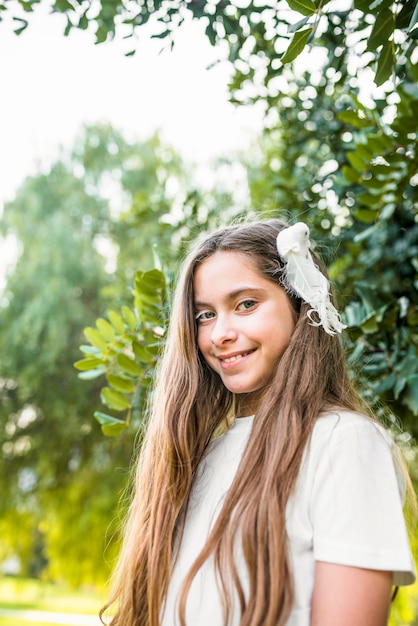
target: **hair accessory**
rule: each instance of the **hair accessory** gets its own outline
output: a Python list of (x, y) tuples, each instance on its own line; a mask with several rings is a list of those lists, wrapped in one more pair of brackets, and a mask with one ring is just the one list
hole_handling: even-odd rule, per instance
[[(333, 335), (337, 332), (340, 333), (346, 326), (341, 321), (340, 315), (331, 302), (329, 296), (329, 282), (314, 262), (310, 252), (309, 228), (305, 223), (299, 222), (289, 227), (284, 229), (278, 234), (276, 243), (278, 252), (284, 261), (286, 265), (282, 275), (282, 285), (289, 294), (300, 297), (313, 308), (307, 312), (313, 326), (318, 326), (322, 325), (327, 334)], [(320, 322), (313, 321), (312, 316), (314, 311), (318, 314)]]

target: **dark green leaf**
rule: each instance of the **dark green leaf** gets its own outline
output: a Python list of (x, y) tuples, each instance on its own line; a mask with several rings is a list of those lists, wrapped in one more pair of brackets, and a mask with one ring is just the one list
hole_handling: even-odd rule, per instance
[(314, 15), (317, 11), (317, 8), (311, 0), (287, 0), (288, 4), (291, 9), (296, 11), (306, 16)]
[(360, 172), (364, 170), (365, 166), (365, 163), (363, 159), (357, 153), (353, 152), (349, 152), (348, 154), (347, 152), (347, 158), (354, 169)]
[(350, 123), (357, 128), (365, 128), (371, 125), (370, 120), (363, 118), (365, 117), (360, 117), (359, 112), (353, 110), (349, 110), (338, 113), (338, 118), (342, 121), (346, 123)]
[(374, 223), (377, 217), (377, 212), (372, 210), (366, 209), (355, 210), (355, 217), (360, 221), (366, 223)]
[(410, 22), (408, 28), (408, 32), (409, 36), (412, 36), (415, 32), (414, 39), (416, 36), (416, 34), (418, 30), (418, 2), (417, 2)]
[(165, 38), (171, 34), (171, 30), (167, 29), (166, 30), (160, 33), (151, 35), (151, 39), (152, 38), (164, 39)]
[(385, 81), (389, 79), (392, 73), (394, 66), (395, 61), (393, 51), (393, 43), (389, 40), (383, 47), (380, 53), (378, 61), (376, 74), (375, 78), (375, 82), (376, 86), (382, 85)]
[(352, 184), (357, 183), (359, 179), (359, 173), (354, 169), (348, 166), (343, 166), (342, 169), (342, 173), (347, 182), (351, 183)]
[(384, 8), (378, 14), (367, 44), (367, 49), (370, 51), (376, 50), (381, 45), (387, 44), (393, 33), (395, 25), (393, 13), (388, 8)]
[(411, 410), (414, 415), (418, 415), (418, 374), (415, 374), (409, 377), (408, 377), (406, 389), (402, 399), (403, 403), (407, 405)]
[(288, 63), (294, 60), (303, 50), (313, 30), (311, 27), (302, 31), (296, 32), (287, 50), (284, 55), (281, 59), (281, 62), (284, 64)]
[(309, 16), (302, 19), (296, 23), (294, 24), (290, 24), (288, 27), (288, 31), (289, 33), (293, 33), (297, 31), (304, 26), (305, 26), (309, 19)]
[(368, 193), (363, 193), (358, 196), (357, 199), (360, 204), (370, 207), (374, 207), (379, 205), (380, 203), (380, 196), (376, 196)]

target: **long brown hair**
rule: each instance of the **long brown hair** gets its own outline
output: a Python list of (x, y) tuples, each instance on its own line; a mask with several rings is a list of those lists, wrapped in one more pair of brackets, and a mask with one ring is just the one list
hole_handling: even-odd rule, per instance
[[(247, 255), (263, 277), (280, 284), (282, 265), (275, 243), (278, 232), (288, 225), (277, 219), (272, 220), (225, 227), (206, 237), (189, 255), (185, 262), (174, 297), (169, 333), (157, 374), (149, 421), (136, 468), (135, 492), (127, 520), (113, 597), (108, 606), (117, 601), (116, 613), (111, 622), (111, 626), (159, 626), (175, 557), (175, 548), (181, 539), (182, 523), (198, 466), (217, 428), (226, 420), (234, 405), (234, 398), (198, 352), (194, 302), (193, 279), (197, 267), (217, 250), (238, 251)], [(306, 303), (291, 299), (295, 312), (296, 325), (289, 343), (259, 404), (251, 435), (235, 478), (211, 533), (184, 582), (180, 598), (180, 623), (184, 626), (187, 595), (193, 578), (206, 559), (213, 554), (216, 571), (223, 593), (225, 624), (232, 615), (232, 593), (237, 594), (241, 613), (240, 626), (282, 626), (289, 616), (293, 601), (293, 586), (285, 522), (286, 505), (298, 475), (303, 453), (318, 415), (328, 407), (359, 408), (360, 401), (350, 382), (340, 337), (327, 334), (322, 328), (311, 325), (307, 313), (309, 307)], [(245, 594), (234, 560), (237, 527), (240, 529), (243, 552), (249, 575), (249, 595)]]

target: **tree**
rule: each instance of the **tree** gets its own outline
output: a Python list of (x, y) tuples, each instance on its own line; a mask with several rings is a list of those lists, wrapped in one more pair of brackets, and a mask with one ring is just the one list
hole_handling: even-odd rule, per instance
[[(2, 538), (9, 550), (17, 550), (27, 571), (34, 571), (33, 556), (35, 550), (39, 552), (38, 571), (41, 563), (52, 577), (64, 577), (74, 583), (106, 579), (110, 569), (101, 562), (109, 520), (115, 517), (120, 492), (124, 488), (135, 435), (131, 430), (116, 440), (105, 439), (91, 417), (101, 386), (86, 372), (87, 383), (74, 377), (73, 362), (79, 358), (78, 346), (83, 342), (83, 328), (109, 307), (130, 302), (130, 284), (135, 265), (152, 266), (154, 257), (151, 242), (161, 233), (160, 254), (169, 258), (173, 248), (165, 220), (174, 206), (187, 200), (188, 194), (197, 197), (178, 156), (155, 137), (143, 143), (127, 142), (114, 128), (98, 126), (84, 129), (71, 152), (52, 165), (50, 171), (28, 178), (18, 191), (15, 199), (5, 205), (1, 234), (16, 236), (20, 253), (2, 294), (0, 336), (0, 487), (2, 495), (0, 506)], [(176, 194), (170, 192), (166, 182), (174, 177), (178, 182)], [(24, 541), (15, 531), (17, 527), (26, 528)], [(136, 215), (135, 230), (132, 234), (132, 213)], [(137, 235), (140, 223), (142, 236)]]
[[(241, 77), (250, 82), (260, 74), (265, 87), (281, 72), (284, 65), (293, 61), (307, 44), (320, 45), (332, 35), (337, 53), (334, 61), (337, 68), (353, 45), (362, 53), (367, 51), (375, 68), (375, 80), (378, 85), (386, 81), (396, 69), (397, 63), (411, 60), (418, 32), (418, 11), (415, 0), (401, 2), (390, 0), (359, 0), (336, 3), (328, 0), (273, 0), (264, 4), (249, 0), (244, 4), (226, 0), (211, 4), (205, 0), (150, 2), (145, 4), (108, 0), (103, 0), (97, 5), (93, 5), (87, 0), (81, 0), (75, 4), (67, 0), (54, 0), (52, 10), (66, 17), (65, 35), (69, 34), (73, 28), (85, 30), (90, 26), (94, 29), (97, 44), (122, 34), (129, 39), (144, 25), (153, 20), (156, 32), (153, 36), (172, 43), (176, 31), (187, 18), (204, 21), (205, 34), (213, 45), (226, 41), (229, 51), (229, 59)], [(2, 6), (3, 17), (10, 14), (16, 26), (15, 32), (21, 34), (29, 24), (30, 14), (41, 0), (19, 0), (17, 9), (6, 4)], [(328, 37), (322, 38), (324, 31)]]

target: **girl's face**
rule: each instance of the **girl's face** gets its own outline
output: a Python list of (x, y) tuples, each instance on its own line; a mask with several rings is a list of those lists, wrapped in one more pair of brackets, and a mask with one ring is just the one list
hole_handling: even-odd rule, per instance
[(290, 340), (295, 324), (295, 316), (290, 302), (283, 288), (263, 277), (245, 253), (229, 251), (218, 251), (202, 263), (195, 272), (194, 284), (196, 317), (198, 326), (198, 346), (208, 365), (219, 375), (227, 389), (236, 394), (244, 394), (242, 405), (248, 413), (255, 413), (260, 392), (268, 383), (271, 376)]

